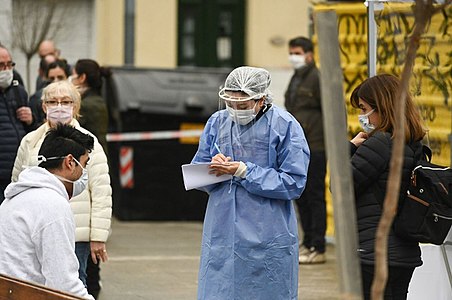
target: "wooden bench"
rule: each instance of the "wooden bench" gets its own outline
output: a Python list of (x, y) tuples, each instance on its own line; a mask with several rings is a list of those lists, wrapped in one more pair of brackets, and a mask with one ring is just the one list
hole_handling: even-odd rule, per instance
[(15, 278), (0, 274), (0, 300), (63, 300), (76, 300), (85, 299), (80, 297), (69, 294), (68, 293), (56, 290), (37, 284)]

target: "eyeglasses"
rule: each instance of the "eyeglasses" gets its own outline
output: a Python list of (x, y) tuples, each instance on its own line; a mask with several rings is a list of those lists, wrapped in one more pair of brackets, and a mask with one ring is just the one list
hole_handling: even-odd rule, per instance
[(50, 107), (54, 107), (58, 105), (64, 106), (68, 107), (73, 105), (74, 101), (73, 101), (68, 98), (64, 98), (60, 100), (56, 99), (52, 99), (45, 101), (45, 104)]
[(5, 63), (4, 62), (0, 62), (0, 70), (5, 70), (10, 69), (16, 65), (16, 63), (12, 61), (9, 61)]

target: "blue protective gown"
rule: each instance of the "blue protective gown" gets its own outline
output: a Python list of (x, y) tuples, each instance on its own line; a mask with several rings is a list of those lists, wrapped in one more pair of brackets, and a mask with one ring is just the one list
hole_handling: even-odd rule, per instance
[[(305, 186), (309, 161), (309, 149), (301, 126), (289, 113), (273, 105), (262, 117), (251, 126), (252, 130), (242, 132), (239, 140), (232, 136), (232, 126), (240, 126), (231, 121), (225, 110), (213, 114), (207, 123), (200, 140), (199, 149), (191, 163), (210, 162), (212, 157), (218, 153), (213, 143), (219, 144), (224, 155), (231, 156), (234, 161), (243, 161), (247, 167), (245, 179), (235, 177), (231, 180), (208, 186), (203, 189), (210, 194), (204, 222), (199, 276), (198, 299), (209, 300), (217, 299), (228, 300), (234, 299), (281, 300), (297, 299), (298, 281), (298, 233), (297, 222), (292, 200), (299, 198)], [(242, 148), (237, 145), (237, 140), (241, 143)]]

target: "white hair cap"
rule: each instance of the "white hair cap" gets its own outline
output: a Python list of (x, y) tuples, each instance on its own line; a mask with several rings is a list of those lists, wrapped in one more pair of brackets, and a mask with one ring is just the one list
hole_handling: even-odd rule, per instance
[[(231, 101), (247, 101), (253, 99), (260, 99), (265, 96), (265, 103), (272, 103), (272, 95), (268, 88), (271, 82), (271, 77), (269, 72), (263, 68), (259, 68), (246, 66), (242, 66), (235, 69), (229, 74), (225, 81), (224, 87), (219, 91), (219, 97), (224, 100)], [(237, 99), (226, 94), (226, 91), (240, 91), (246, 93), (249, 97), (238, 100)]]

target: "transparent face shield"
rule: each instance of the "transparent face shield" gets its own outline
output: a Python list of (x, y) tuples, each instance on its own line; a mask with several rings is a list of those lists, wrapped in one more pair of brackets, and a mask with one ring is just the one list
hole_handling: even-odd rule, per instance
[(259, 112), (261, 101), (254, 96), (250, 96), (240, 91), (229, 91), (222, 88), (219, 93), (219, 103), (220, 117), (218, 123), (218, 139), (216, 142), (219, 150), (227, 156), (231, 156), (235, 160), (244, 160), (249, 159), (252, 155), (256, 139), (256, 132), (255, 127), (256, 117)]
[(271, 101), (268, 88), (271, 81), (269, 72), (265, 69), (253, 67), (244, 66), (234, 69), (226, 78), (224, 86), (219, 90), (219, 117), (217, 123), (218, 128), (217, 133), (216, 148), (226, 155), (231, 156), (233, 160), (237, 160), (245, 161), (252, 160), (253, 153), (255, 153), (259, 131), (259, 126), (265, 126), (255, 118), (261, 109), (264, 97), (266, 101)]

